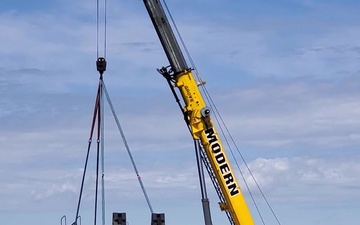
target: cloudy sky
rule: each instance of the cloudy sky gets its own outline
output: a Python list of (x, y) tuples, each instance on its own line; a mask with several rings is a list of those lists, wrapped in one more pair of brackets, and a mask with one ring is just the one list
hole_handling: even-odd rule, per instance
[[(281, 223), (296, 225), (358, 225), (360, 217), (360, 67), (360, 3), (356, 1), (291, 0), (285, 1), (233, 1), (173, 0), (167, 2), (183, 38), (201, 75), (207, 82), (207, 87), (241, 152)], [(59, 224), (62, 216), (67, 215), (68, 225), (74, 221), (83, 166), (85, 158), (98, 79), (96, 68), (96, 1), (44, 0), (35, 1), (15, 0), (3, 0), (0, 6), (0, 200), (0, 222), (7, 225), (24, 224), (32, 225)], [(155, 211), (166, 213), (167, 224), (179, 225), (185, 223), (192, 225), (203, 223), (193, 144), (178, 108), (164, 79), (156, 72), (157, 68), (168, 64), (142, 1), (122, 1), (108, 0), (107, 70), (105, 74), (105, 82)], [(129, 224), (150, 224), (150, 214), (115, 123), (107, 106), (105, 120), (105, 160), (106, 212), (107, 224), (111, 224), (111, 212), (127, 212)], [(93, 219), (94, 174), (95, 149), (93, 147), (81, 210), (83, 224), (91, 224)], [(262, 212), (266, 224), (276, 224), (245, 169), (244, 175)], [(214, 224), (227, 224), (226, 218), (217, 206), (217, 199), (210, 185), (209, 192)], [(245, 187), (243, 188), (256, 223), (262, 224)], [(244, 169), (244, 165), (239, 158), (239, 168)]]

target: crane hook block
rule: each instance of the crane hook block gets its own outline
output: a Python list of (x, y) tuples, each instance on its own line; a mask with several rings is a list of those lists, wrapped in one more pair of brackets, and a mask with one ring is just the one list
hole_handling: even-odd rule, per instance
[(102, 75), (104, 72), (105, 70), (106, 72), (106, 63), (107, 65), (105, 58), (101, 57), (99, 57), (96, 62), (97, 69), (100, 74)]

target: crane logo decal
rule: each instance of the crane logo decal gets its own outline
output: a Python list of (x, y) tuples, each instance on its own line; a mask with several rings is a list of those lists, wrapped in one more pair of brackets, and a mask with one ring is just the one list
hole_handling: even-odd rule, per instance
[(191, 92), (189, 87), (185, 85), (184, 87), (185, 89), (186, 94), (190, 102), (193, 102), (194, 100)]
[(210, 147), (214, 155), (217, 166), (218, 171), (220, 171), (222, 175), (222, 177), (231, 196), (235, 196), (235, 195), (239, 194), (239, 188), (237, 187), (237, 183), (235, 182), (235, 178), (232, 173), (231, 169), (227, 161), (223, 152), (221, 144), (220, 144), (217, 136), (215, 133), (213, 128), (212, 127), (204, 131), (208, 140)]

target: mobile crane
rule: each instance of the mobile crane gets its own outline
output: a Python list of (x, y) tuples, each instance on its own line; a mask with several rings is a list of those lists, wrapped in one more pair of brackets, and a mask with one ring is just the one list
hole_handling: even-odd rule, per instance
[[(177, 102), (182, 110), (185, 120), (195, 142), (198, 141), (200, 148), (204, 151), (203, 160), (209, 163), (208, 169), (209, 175), (214, 177), (213, 182), (216, 187), (218, 184), (218, 194), (221, 200), (220, 205), (221, 210), (226, 212), (231, 223), (235, 225), (255, 225), (234, 173), (228, 160), (224, 149), (218, 134), (211, 119), (211, 109), (207, 107), (191, 69), (187, 65), (186, 61), (168, 20), (160, 0), (143, 0), (149, 15), (171, 66), (159, 68), (158, 70), (166, 79)], [(177, 93), (179, 91), (185, 106), (182, 106), (178, 97)], [(210, 221), (205, 224), (211, 224), (212, 221), (206, 218), (204, 209), (205, 222)]]

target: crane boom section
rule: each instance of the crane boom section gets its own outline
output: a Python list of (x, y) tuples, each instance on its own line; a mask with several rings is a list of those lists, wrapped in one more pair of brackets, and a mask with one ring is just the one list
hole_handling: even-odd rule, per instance
[(185, 72), (176, 76), (176, 81), (175, 85), (180, 91), (182, 97), (185, 103), (184, 111), (188, 118), (190, 129), (194, 139), (200, 139), (213, 170), (222, 192), (225, 198), (226, 202), (220, 204), (222, 210), (226, 210), (230, 212), (231, 217), (236, 225), (254, 225), (254, 223), (251, 215), (234, 173), (229, 162), (222, 144), (217, 132), (210, 117), (203, 109), (207, 109), (194, 77), (190, 71), (185, 71)]
[(229, 212), (235, 224), (236, 225), (254, 225), (251, 215), (233, 171), (231, 167), (225, 152), (210, 116), (210, 110), (206, 105), (191, 69), (187, 67), (186, 62), (163, 9), (160, 0), (143, 0), (150, 17), (152, 21), (158, 36), (170, 63), (172, 73), (171, 78), (174, 82), (174, 86), (179, 90), (185, 105), (182, 109), (191, 132), (194, 139), (200, 140), (207, 156), (226, 202), (220, 203), (221, 209)]
[(157, 0), (144, 0), (144, 2), (150, 17), (153, 23), (159, 38), (172, 68), (174, 73), (179, 73), (184, 71), (187, 69), (187, 65), (174, 34), (170, 25), (166, 17), (164, 17), (165, 13), (162, 7), (160, 2)]

